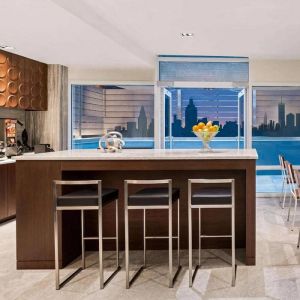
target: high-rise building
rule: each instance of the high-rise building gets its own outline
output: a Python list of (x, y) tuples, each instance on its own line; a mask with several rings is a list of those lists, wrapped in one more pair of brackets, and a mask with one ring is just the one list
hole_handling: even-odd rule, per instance
[(285, 106), (284, 102), (283, 104), (281, 99), (281, 102), (281, 103), (278, 104), (278, 122), (280, 125), (280, 127), (281, 129), (285, 128)]
[(264, 118), (264, 124), (266, 127), (268, 123), (267, 118), (267, 114), (265, 111)]
[(138, 119), (138, 135), (141, 137), (146, 137), (147, 135), (147, 119), (144, 107), (143, 105), (140, 110), (140, 113)]
[(297, 129), (300, 129), (300, 113), (296, 113), (296, 125)]
[(294, 128), (295, 124), (295, 115), (291, 113), (289, 113), (286, 117), (286, 124), (289, 129), (290, 129)]
[(185, 129), (186, 131), (191, 133), (192, 135), (192, 128), (196, 123), (197, 125), (197, 109), (193, 102), (193, 100), (191, 97), (189, 100), (189, 103), (185, 110)]
[(136, 124), (136, 122), (127, 122), (127, 137), (136, 137), (137, 133)]

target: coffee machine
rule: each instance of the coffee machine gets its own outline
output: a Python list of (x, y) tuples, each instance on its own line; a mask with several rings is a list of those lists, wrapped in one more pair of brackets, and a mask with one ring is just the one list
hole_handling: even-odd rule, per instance
[(7, 159), (6, 154), (6, 150), (4, 141), (0, 141), (0, 160), (4, 160)]
[(17, 132), (16, 128), (17, 120), (15, 119), (0, 119), (0, 159), (5, 159), (6, 157), (10, 157), (16, 155), (17, 155)]

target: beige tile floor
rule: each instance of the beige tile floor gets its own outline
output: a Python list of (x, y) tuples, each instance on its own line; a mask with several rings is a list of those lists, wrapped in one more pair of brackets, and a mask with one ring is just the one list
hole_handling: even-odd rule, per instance
[[(230, 251), (203, 251), (203, 267), (198, 272), (193, 288), (188, 288), (187, 255), (187, 250), (182, 250), (182, 260), (183, 268), (173, 289), (167, 288), (167, 251), (148, 251), (148, 262), (152, 265), (145, 270), (129, 290), (125, 290), (125, 273), (123, 268), (104, 290), (99, 290), (99, 279), (96, 261), (97, 253), (90, 253), (87, 259), (91, 267), (83, 271), (62, 289), (57, 292), (54, 287), (54, 272), (50, 270), (35, 270), (17, 271), (15, 267), (15, 221), (0, 226), (0, 299), (8, 300), (13, 299), (52, 299), (140, 299), (255, 299), (300, 299), (300, 251), (296, 247), (298, 230), (291, 232), (286, 221), (287, 209), (283, 210), (279, 207), (277, 199), (257, 199), (257, 266), (244, 266), (238, 262), (236, 287), (230, 287), (231, 268), (225, 261), (230, 259)], [(137, 263), (142, 258), (142, 253), (136, 252), (132, 254), (133, 263)], [(114, 256), (110, 253), (106, 253), (107, 263), (112, 266)], [(74, 267), (79, 262), (75, 262), (70, 268)], [(238, 256), (243, 255), (239, 251)], [(298, 219), (300, 224), (300, 214)]]

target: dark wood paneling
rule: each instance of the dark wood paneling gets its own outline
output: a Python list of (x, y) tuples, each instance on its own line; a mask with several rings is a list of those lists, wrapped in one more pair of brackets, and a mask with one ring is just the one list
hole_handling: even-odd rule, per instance
[(54, 207), (52, 197), (52, 180), (61, 178), (60, 162), (50, 161), (17, 161), (16, 166), (16, 173), (17, 187), (16, 191), (17, 197), (17, 268), (21, 268), (25, 263), (29, 269), (31, 263), (33, 268), (38, 264), (40, 269), (49, 267), (49, 261), (52, 261), (53, 268), (54, 250), (53, 217)]
[(12, 217), (16, 215), (16, 167), (15, 163), (11, 164), (8, 164), (7, 167), (7, 195), (8, 213), (8, 217)]
[[(124, 249), (124, 216), (123, 179), (156, 178), (172, 178), (174, 186), (180, 188), (181, 247), (186, 249), (188, 232), (187, 221), (187, 178), (236, 178), (236, 241), (237, 247), (246, 249), (245, 264), (255, 264), (255, 160), (185, 160), (147, 161), (139, 160), (133, 161), (17, 161), (17, 250), (18, 268), (48, 268), (54, 258), (53, 245), (53, 206), (51, 184), (53, 179), (62, 178), (66, 179), (77, 178), (95, 178), (102, 179), (104, 187), (114, 187), (119, 189), (120, 245)], [(80, 227), (79, 216), (77, 212), (69, 212), (62, 216), (62, 227), (63, 245), (62, 249), (63, 265), (76, 256), (80, 254)], [(230, 211), (211, 209), (203, 210), (202, 229), (206, 234), (220, 234), (230, 232)], [(163, 212), (150, 210), (147, 214), (147, 234), (167, 234), (167, 215)], [(138, 211), (131, 211), (130, 216), (130, 229), (131, 249), (142, 249), (142, 214)], [(111, 205), (105, 208), (103, 219), (105, 235), (110, 235), (114, 233), (114, 207)], [(97, 224), (95, 212), (87, 212), (86, 234), (93, 235), (97, 233)], [(203, 242), (203, 247), (216, 248), (229, 247), (231, 241), (224, 239), (210, 239)], [(150, 249), (161, 249), (167, 247), (167, 241), (149, 241), (148, 245)], [(197, 214), (195, 210), (194, 216), (193, 242), (197, 245), (198, 227)], [(96, 245), (88, 242), (87, 249), (97, 249)], [(113, 245), (105, 243), (105, 249), (112, 249)], [(174, 212), (174, 233), (176, 222), (176, 216)]]
[(0, 221), (4, 220), (8, 217), (7, 202), (7, 165), (0, 165), (0, 207)]

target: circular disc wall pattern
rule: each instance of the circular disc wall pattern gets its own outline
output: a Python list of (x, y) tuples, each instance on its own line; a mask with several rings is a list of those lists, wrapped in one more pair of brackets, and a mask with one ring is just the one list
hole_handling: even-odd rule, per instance
[(16, 108), (26, 110), (47, 110), (47, 65), (24, 57), (0, 50), (0, 107)]

